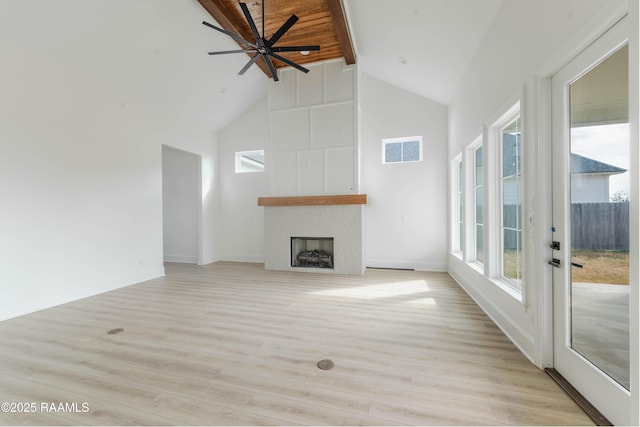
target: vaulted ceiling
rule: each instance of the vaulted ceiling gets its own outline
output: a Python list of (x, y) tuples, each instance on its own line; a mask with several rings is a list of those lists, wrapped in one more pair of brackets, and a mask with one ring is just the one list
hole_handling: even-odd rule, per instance
[[(238, 7), (238, 0), (55, 0), (0, 0), (0, 44), (10, 47), (4, 51), (6, 61), (35, 61), (43, 75), (49, 75), (51, 69), (66, 69), (103, 83), (122, 96), (122, 105), (131, 105), (138, 99), (163, 105), (179, 114), (188, 114), (188, 120), (206, 123), (215, 131), (220, 129), (264, 96), (271, 81), (258, 67), (252, 67), (242, 76), (236, 75), (249, 58), (245, 54), (209, 56), (208, 51), (238, 49), (238, 45), (229, 37), (201, 24), (205, 20), (220, 26), (226, 25), (222, 17), (214, 18), (215, 9), (226, 10), (222, 15), (237, 23), (238, 31), (246, 35), (248, 30)], [(292, 53), (296, 61), (303, 64), (334, 56), (344, 56), (350, 63), (349, 54), (335, 20), (345, 16), (350, 35), (352, 55), (360, 71), (391, 84), (447, 105), (452, 102), (463, 76), (505, 0), (265, 0), (265, 34), (271, 34), (294, 13), (301, 18), (281, 40), (282, 45), (318, 43), (322, 49), (305, 57)], [(261, 0), (246, 0), (258, 27), (262, 26)]]
[[(344, 57), (348, 65), (358, 61), (361, 70), (382, 80), (444, 104), (451, 103), (463, 75), (504, 0), (263, 0), (245, 0), (259, 30), (264, 22), (264, 37), (268, 39), (293, 14), (301, 18), (281, 40), (281, 45), (321, 45), (321, 50), (304, 56), (299, 53), (286, 53), (287, 59), (302, 64), (335, 58)], [(239, 0), (197, 0), (221, 27), (250, 41), (254, 38), (239, 5)], [(266, 75), (271, 76), (265, 63), (259, 59), (258, 64)], [(275, 67), (285, 67), (285, 63), (274, 61)], [(239, 70), (247, 60), (245, 56), (238, 66)], [(229, 38), (223, 34), (217, 33), (214, 37)], [(264, 5), (265, 19), (261, 16)]]
[(357, 53), (359, 70), (386, 82), (446, 105), (451, 104), (457, 92), (464, 75), (489, 31), (503, 4), (508, 5), (511, 0), (344, 0)]

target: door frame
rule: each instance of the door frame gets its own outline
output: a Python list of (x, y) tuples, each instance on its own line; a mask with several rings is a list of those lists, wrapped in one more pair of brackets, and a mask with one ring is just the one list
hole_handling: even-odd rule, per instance
[[(548, 170), (553, 161), (552, 146), (552, 77), (609, 30), (627, 14), (632, 15), (626, 2), (609, 2), (590, 20), (580, 27), (566, 43), (558, 48), (556, 54), (539, 67), (534, 77), (534, 91), (537, 98), (536, 107), (536, 156), (538, 160), (536, 170), (536, 190), (535, 197), (537, 218), (529, 219), (529, 226), (534, 228), (534, 239), (536, 250), (536, 258), (540, 266), (538, 296), (540, 326), (537, 330), (536, 341), (540, 343), (536, 356), (542, 368), (553, 368), (554, 333), (553, 328), (553, 291), (552, 268), (546, 262), (551, 258), (552, 252), (549, 246), (551, 242), (551, 228), (553, 224), (553, 206), (552, 177)], [(638, 126), (637, 120), (633, 120), (633, 97), (630, 97), (630, 123), (632, 135), (634, 126)], [(630, 64), (634, 62), (631, 58), (633, 37), (630, 37)], [(630, 22), (631, 29), (639, 22)], [(631, 233), (634, 229), (634, 224), (631, 224)], [(632, 193), (634, 176), (632, 173)], [(632, 158), (634, 148), (632, 143)]]
[[(561, 165), (552, 165), (552, 175), (556, 178), (553, 183), (554, 210), (562, 217), (554, 217), (554, 225), (558, 226), (555, 236), (562, 246), (558, 256), (563, 264), (559, 269), (554, 269), (552, 274), (558, 279), (559, 283), (554, 284), (554, 367), (588, 400), (615, 424), (629, 424), (629, 417), (631, 401), (630, 392), (620, 385), (599, 367), (577, 351), (570, 344), (572, 335), (570, 307), (572, 281), (570, 267), (571, 243), (571, 212), (568, 208), (571, 199), (569, 162), (567, 157), (570, 151), (569, 114), (567, 82), (576, 81), (624, 46), (628, 44), (629, 38), (628, 17), (617, 23), (564, 68), (554, 75), (554, 79), (562, 79), (553, 84), (553, 95), (559, 95), (552, 105), (553, 116), (552, 120), (562, 120), (554, 123), (553, 137), (557, 137), (552, 143), (552, 150), (555, 154), (554, 159), (561, 159)], [(634, 252), (630, 254), (633, 259)]]
[[(200, 196), (202, 193), (202, 156), (167, 144), (161, 144), (161, 166), (162, 208), (163, 212), (162, 216), (163, 244), (163, 262), (175, 262), (202, 265), (203, 261), (203, 232), (202, 197)], [(167, 225), (166, 220), (165, 203), (167, 182), (165, 182), (165, 156), (171, 156), (174, 154), (179, 154), (188, 157), (191, 162), (195, 164), (194, 179), (191, 183), (195, 190), (194, 197), (190, 199), (187, 208), (193, 210), (197, 213), (196, 234), (190, 242), (196, 252), (193, 254), (180, 254), (168, 256), (166, 252), (167, 249), (164, 244), (164, 232)], [(185, 169), (185, 176), (191, 171)]]
[[(550, 249), (552, 220), (552, 179), (548, 168), (552, 161), (552, 77), (612, 27), (623, 17), (628, 14), (630, 18), (629, 50), (630, 76), (638, 76), (640, 68), (640, 5), (636, 2), (618, 2), (610, 1), (591, 19), (573, 33), (572, 37), (557, 49), (555, 54), (535, 71), (531, 95), (535, 98), (534, 110), (535, 118), (536, 165), (535, 190), (533, 203), (536, 215), (528, 220), (533, 232), (535, 255), (538, 265), (535, 275), (540, 285), (536, 294), (538, 305), (534, 314), (538, 319), (538, 326), (535, 330), (536, 350), (535, 358), (541, 368), (554, 368), (553, 296), (552, 268), (546, 264), (552, 253)], [(630, 304), (631, 397), (630, 420), (631, 425), (640, 425), (640, 370), (638, 366), (640, 362), (640, 260), (630, 260), (631, 299)], [(638, 144), (640, 129), (640, 81), (631, 77), (629, 107), (631, 142), (631, 161), (640, 164), (640, 148)], [(640, 248), (640, 225), (637, 221), (640, 209), (640, 179), (638, 171), (632, 171), (630, 194), (634, 195), (631, 201), (631, 249), (637, 253)]]

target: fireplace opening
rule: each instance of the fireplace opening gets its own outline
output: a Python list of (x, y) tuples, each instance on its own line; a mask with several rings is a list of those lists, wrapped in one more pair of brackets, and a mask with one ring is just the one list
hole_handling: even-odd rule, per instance
[(333, 261), (334, 257), (333, 253), (334, 249), (334, 239), (330, 237), (291, 237), (291, 267), (303, 267), (324, 268), (333, 269), (334, 265)]

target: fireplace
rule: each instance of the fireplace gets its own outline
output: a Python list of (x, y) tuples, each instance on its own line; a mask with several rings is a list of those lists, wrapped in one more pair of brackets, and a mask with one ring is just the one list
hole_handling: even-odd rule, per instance
[[(364, 207), (367, 202), (367, 196), (362, 194), (342, 195), (274, 197), (258, 198), (258, 205), (265, 207), (264, 215), (265, 233), (265, 270), (293, 271), (332, 274), (347, 274), (360, 275), (364, 274), (364, 243), (363, 239)], [(304, 244), (296, 239), (307, 240)]]
[(291, 267), (304, 267), (334, 269), (334, 239), (331, 237), (291, 237)]

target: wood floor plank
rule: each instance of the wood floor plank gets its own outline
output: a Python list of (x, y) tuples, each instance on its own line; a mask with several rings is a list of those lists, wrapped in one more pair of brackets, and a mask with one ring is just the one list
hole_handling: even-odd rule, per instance
[[(6, 392), (2, 397), (2, 401), (17, 402), (35, 402), (38, 410), (34, 413), (0, 413), (0, 424), (5, 425), (145, 425), (173, 425), (180, 424), (179, 420), (167, 418), (150, 411), (148, 407), (137, 407), (121, 402), (105, 401), (93, 395), (87, 395), (80, 392), (72, 392), (47, 384), (36, 381), (25, 382), (20, 376), (8, 375), (2, 375), (2, 385)], [(77, 411), (71, 412), (49, 412), (51, 405), (59, 403), (86, 403), (90, 406), (88, 412)], [(42, 410), (42, 404), (48, 405), (46, 409)], [(62, 380), (62, 374), (57, 379)]]
[[(221, 262), (205, 266), (166, 264), (167, 276), (0, 323), (0, 400), (43, 403), (48, 401), (89, 402), (89, 413), (0, 413), (1, 425), (189, 425), (593, 425), (589, 418), (541, 371), (532, 365), (446, 273), (379, 270), (367, 270), (364, 276), (339, 276), (301, 272), (265, 271), (262, 264)], [(322, 359), (334, 360), (334, 368), (323, 372), (315, 364)], [(120, 333), (106, 333), (120, 327)]]

